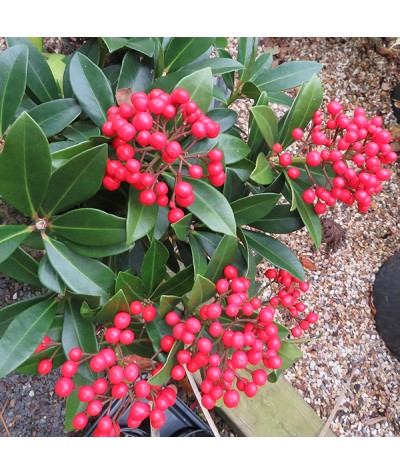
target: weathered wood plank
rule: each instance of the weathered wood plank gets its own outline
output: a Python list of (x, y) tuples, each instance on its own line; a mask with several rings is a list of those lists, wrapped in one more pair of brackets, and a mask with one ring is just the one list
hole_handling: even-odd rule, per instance
[[(282, 375), (276, 383), (267, 383), (264, 387), (260, 388), (258, 394), (253, 398), (242, 397), (238, 406), (233, 409), (229, 409), (224, 406), (215, 410), (239, 435), (249, 437), (316, 437), (320, 433), (324, 423), (308, 404)], [(332, 437), (336, 436), (330, 429), (325, 436)]]

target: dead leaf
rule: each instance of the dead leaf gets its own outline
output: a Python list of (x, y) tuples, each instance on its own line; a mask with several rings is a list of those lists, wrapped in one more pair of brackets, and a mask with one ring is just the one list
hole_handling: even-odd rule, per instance
[(305, 268), (309, 270), (316, 270), (316, 267), (312, 261), (308, 258), (304, 257), (300, 257), (300, 261)]
[(381, 417), (377, 417), (366, 420), (364, 422), (365, 425), (372, 425), (386, 420), (386, 417), (382, 416)]
[(185, 378), (179, 381), (179, 385), (184, 391), (186, 395), (186, 396), (190, 397), (194, 395), (194, 393), (191, 385), (186, 376)]
[(375, 316), (377, 311), (375, 306), (374, 303), (373, 297), (373, 293), (371, 291), (369, 298), (369, 306), (372, 314)]
[(132, 92), (131, 88), (124, 88), (117, 90), (115, 95), (116, 97), (117, 104), (119, 105), (127, 103), (131, 104), (130, 100), (132, 93)]

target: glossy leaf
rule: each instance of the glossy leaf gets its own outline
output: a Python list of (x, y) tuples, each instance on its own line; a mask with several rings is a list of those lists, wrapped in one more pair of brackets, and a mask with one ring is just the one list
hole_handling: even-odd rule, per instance
[(298, 127), (299, 128), (304, 129), (309, 122), (320, 105), (322, 100), (322, 86), (320, 81), (317, 76), (313, 76), (308, 83), (302, 86), (292, 106), (285, 116), (281, 120), (279, 124), (279, 141), (284, 149), (294, 141), (291, 135), (293, 129)]
[(158, 206), (155, 204), (147, 206), (140, 203), (139, 198), (140, 191), (135, 189), (134, 187), (130, 187), (129, 195), (127, 219), (127, 244), (134, 242), (146, 235), (153, 229), (156, 223), (158, 214)]
[(250, 176), (254, 169), (254, 163), (251, 161), (247, 159), (243, 159), (231, 165), (228, 167), (232, 170), (240, 177), (242, 181), (247, 181), (250, 177)]
[(79, 103), (87, 115), (100, 129), (107, 119), (107, 111), (110, 106), (114, 105), (114, 99), (112, 90), (110, 84), (101, 69), (89, 59), (77, 51), (71, 60), (70, 65), (70, 80), (73, 91)]
[(44, 201), (42, 206), (47, 216), (51, 216), (56, 213), (62, 210), (73, 206), (91, 197), (98, 191), (101, 186), (107, 159), (107, 146), (103, 144), (81, 153), (69, 160), (52, 174)]
[(25, 310), (13, 319), (0, 341), (0, 378), (2, 378), (11, 372), (25, 361), (32, 354), (48, 331), (55, 316), (58, 301), (53, 299), (40, 302)]
[(149, 57), (153, 57), (155, 50), (155, 46), (153, 41), (149, 38), (141, 38), (137, 37), (139, 38), (130, 38), (126, 46), (127, 47), (134, 50), (144, 54), (145, 55)]
[(9, 37), (7, 40), (8, 47), (20, 44), (27, 45), (29, 52), (28, 57), (27, 80), (27, 85), (32, 92), (37, 98), (42, 103), (54, 100), (59, 98), (59, 93), (57, 84), (51, 70), (44, 57), (30, 41), (22, 37)]
[(167, 359), (163, 367), (157, 374), (153, 376), (148, 380), (149, 384), (154, 385), (162, 385), (166, 383), (170, 380), (171, 376), (171, 371), (173, 367), (177, 364), (176, 355), (179, 351), (183, 349), (184, 345), (183, 342), (178, 340), (174, 344), (168, 354)]
[(192, 234), (198, 239), (207, 255), (210, 256), (214, 253), (219, 244), (223, 238), (219, 235), (214, 233), (208, 232), (203, 232), (193, 231)]
[(97, 209), (85, 208), (80, 208), (68, 212), (59, 216), (55, 217), (51, 220), (50, 228), (58, 235), (66, 238), (71, 241), (85, 245), (105, 246), (115, 244), (126, 241), (126, 219), (112, 215)]
[(154, 78), (154, 73), (149, 65), (145, 62), (140, 60), (139, 56), (132, 51), (128, 51), (124, 57), (122, 64), (120, 75), (118, 80), (117, 89), (130, 88), (132, 92), (145, 91), (151, 84)]
[(53, 168), (58, 168), (64, 164), (68, 160), (72, 158), (85, 151), (95, 147), (97, 145), (93, 142), (88, 140), (83, 142), (77, 143), (69, 142), (68, 146), (62, 149), (54, 151), (52, 154), (52, 160)]
[(95, 320), (97, 322), (103, 323), (112, 324), (115, 316), (119, 312), (129, 312), (129, 304), (122, 289), (120, 289), (102, 308), (96, 315)]
[(216, 282), (220, 278), (223, 276), (223, 270), (225, 266), (232, 263), (236, 255), (238, 248), (238, 243), (236, 237), (230, 236), (224, 236), (216, 249), (212, 255), (207, 267), (207, 270), (204, 276), (212, 282)]
[(168, 280), (157, 287), (151, 296), (151, 299), (154, 301), (159, 299), (163, 295), (170, 295), (183, 296), (192, 289), (193, 283), (193, 266), (189, 266), (175, 274), (175, 275)]
[(190, 232), (189, 237), (189, 243), (191, 250), (192, 254), (192, 258), (194, 270), (195, 275), (205, 275), (207, 268), (207, 260), (206, 255), (203, 248), (198, 240), (194, 234)]
[(222, 58), (214, 57), (194, 62), (182, 69), (186, 72), (196, 71), (205, 68), (210, 67), (213, 75), (225, 74), (230, 72), (244, 69), (243, 64), (231, 58)]
[(117, 256), (133, 249), (133, 245), (129, 245), (125, 244), (125, 241), (114, 244), (102, 246), (84, 245), (69, 241), (63, 238), (62, 241), (71, 249), (77, 253), (91, 258), (101, 258), (113, 256)]
[(76, 122), (73, 124), (68, 125), (62, 133), (66, 138), (74, 142), (79, 143), (85, 142), (92, 137), (100, 135), (100, 130), (95, 126), (89, 122)]
[(38, 375), (38, 365), (42, 359), (48, 359), (52, 357), (52, 368), (53, 370), (61, 366), (66, 360), (66, 358), (62, 350), (58, 350), (56, 353), (54, 347), (50, 347), (38, 353), (33, 354), (17, 368), (13, 370), (13, 373), (27, 375)]
[(38, 272), (38, 276), (43, 286), (43, 287), (47, 288), (60, 295), (64, 295), (66, 291), (66, 287), (64, 282), (61, 279), (50, 262), (47, 256), (48, 255), (44, 255), (41, 260), (39, 264)]
[(16, 45), (8, 48), (0, 54), (0, 137), (2, 137), (7, 128), (11, 123), (15, 116), (23, 98), (26, 86), (28, 59), (28, 48), (24, 45)]
[(43, 286), (38, 278), (38, 264), (36, 260), (31, 257), (28, 253), (19, 248), (17, 248), (11, 256), (0, 264), (0, 271), (6, 275), (21, 282), (23, 282), (39, 288)]
[(78, 117), (82, 110), (80, 106), (75, 99), (60, 99), (48, 102), (47, 102), (30, 109), (28, 113), (42, 129), (46, 136), (46, 137), (50, 137), (59, 133), (70, 123)]
[(51, 157), (48, 142), (42, 130), (25, 111), (13, 124), (8, 132), (3, 151), (0, 156), (0, 194), (4, 200), (28, 216), (34, 217), (41, 205), (47, 189), (51, 171)]
[(305, 277), (304, 270), (300, 262), (292, 251), (283, 244), (270, 236), (263, 233), (259, 233), (246, 230), (242, 230), (250, 247), (272, 264), (277, 267), (285, 270), (298, 279), (304, 281)]
[[(150, 339), (155, 353), (160, 350), (160, 343), (162, 338), (167, 335), (171, 335), (171, 327), (166, 323), (163, 318), (162, 320), (158, 314), (154, 320), (146, 324), (146, 331)], [(159, 360), (165, 362), (167, 358), (163, 351), (159, 356)]]
[[(254, 120), (269, 148), (272, 149), (272, 147), (277, 140), (278, 134), (278, 123), (274, 113), (272, 109), (265, 105), (258, 105), (251, 108), (250, 111), (254, 118)], [(254, 128), (254, 122), (253, 125)]]
[(214, 99), (222, 104), (226, 105), (227, 103), (227, 98), (225, 93), (223, 89), (222, 88), (215, 85), (213, 87), (213, 99)]
[(268, 92), (271, 91), (281, 91), (294, 88), (301, 85), (305, 82), (309, 81), (313, 75), (321, 71), (322, 65), (313, 61), (293, 61), (285, 63), (267, 71), (257, 78), (255, 83), (260, 90)]
[(290, 233), (302, 228), (304, 224), (297, 209), (292, 211), (291, 210), (291, 205), (284, 204), (282, 205), (278, 205), (264, 218), (258, 221), (248, 224), (253, 228), (261, 230), (265, 232), (276, 234), (285, 234)]
[(164, 71), (169, 72), (174, 71), (188, 64), (197, 58), (210, 48), (213, 42), (214, 38), (202, 37), (174, 37), (169, 42), (165, 51), (164, 62)]
[(37, 297), (32, 298), (20, 301), (4, 307), (0, 309), (0, 339), (4, 334), (6, 330), (12, 321), (20, 314), (24, 311), (29, 309), (38, 303), (53, 297), (54, 295), (45, 294)]
[(292, 97), (287, 94), (283, 92), (277, 91), (273, 91), (275, 92), (270, 92), (268, 93), (268, 97), (270, 102), (287, 106), (291, 107), (294, 101)]
[(121, 290), (122, 290), (126, 298), (129, 303), (135, 300), (143, 301), (146, 295), (145, 288), (143, 281), (138, 277), (134, 276), (128, 272), (119, 272), (117, 277), (115, 289), (116, 293)]
[(169, 255), (168, 251), (163, 244), (162, 244), (156, 239), (153, 238), (149, 249), (145, 255), (141, 269), (141, 275), (147, 294), (150, 295), (157, 286), (164, 278), (166, 271), (166, 265)]
[(206, 302), (214, 296), (216, 292), (215, 284), (205, 277), (197, 275), (195, 279), (193, 287), (188, 297), (188, 301), (186, 307), (187, 314), (190, 314), (202, 304)]
[(256, 166), (253, 172), (251, 173), (250, 178), (255, 182), (262, 185), (266, 185), (271, 184), (274, 179), (274, 175), (270, 163), (266, 159), (264, 153), (260, 153), (257, 157), (256, 162)]
[[(226, 73), (222, 75), (222, 79), (226, 86), (230, 91), (233, 91), (235, 86), (234, 85), (235, 75), (233, 71), (232, 72)], [(232, 59), (231, 55), (227, 50), (223, 49), (217, 49), (217, 53), (220, 59), (221, 58)]]
[(111, 53), (117, 50), (125, 47), (129, 40), (128, 38), (120, 37), (102, 37), (102, 39), (106, 45), (108, 49), (109, 52)]
[(258, 37), (240, 37), (238, 44), (238, 51), (237, 58), (239, 62), (243, 64), (247, 69), (239, 72), (239, 80), (245, 82), (251, 74), (251, 70), (255, 60), (257, 54), (258, 44)]
[(100, 262), (77, 254), (62, 243), (54, 240), (47, 236), (44, 240), (45, 247), (49, 261), (66, 284), (70, 289), (78, 294), (82, 294), (96, 296), (100, 296), (103, 303), (108, 300), (112, 289), (114, 285), (114, 273), (106, 266)]
[(207, 112), (211, 102), (213, 94), (213, 78), (211, 68), (208, 67), (194, 72), (188, 75), (182, 79), (176, 84), (176, 88), (181, 88), (185, 89), (190, 93), (190, 97), (192, 101), (196, 102), (198, 106), (204, 113)]
[(152, 235), (149, 232), (149, 238), (153, 237), (156, 239), (160, 240), (166, 235), (170, 225), (168, 218), (169, 207), (158, 207), (157, 219), (156, 222)]
[(186, 240), (193, 218), (193, 217), (191, 213), (189, 213), (182, 218), (176, 222), (171, 224), (171, 226), (175, 232), (177, 238), (182, 241)]
[(320, 246), (322, 238), (322, 229), (321, 222), (319, 216), (315, 212), (312, 204), (307, 204), (303, 201), (302, 196), (303, 193), (309, 186), (304, 183), (297, 180), (292, 180), (292, 186), (296, 202), (296, 206), (299, 213), (303, 222), (307, 228), (318, 250)]
[(0, 228), (0, 263), (8, 259), (19, 246), (25, 239), (29, 233), (30, 233), (35, 229), (31, 226), (19, 225), (2, 225)]
[[(62, 346), (65, 354), (67, 355), (71, 349), (77, 347), (81, 348), (84, 353), (98, 353), (98, 344), (94, 325), (91, 321), (83, 319), (80, 313), (80, 301), (73, 299), (68, 299), (65, 303), (63, 328), (62, 337)], [(90, 381), (94, 381), (95, 375), (90, 368), (87, 361), (79, 365), (79, 374), (85, 377)]]
[(220, 133), (224, 132), (231, 128), (237, 121), (237, 114), (234, 110), (226, 108), (216, 108), (209, 111), (206, 115), (214, 121), (220, 125)]
[(280, 197), (280, 194), (266, 193), (255, 195), (242, 198), (230, 204), (231, 205), (237, 225), (240, 226), (260, 219), (264, 217), (274, 208)]
[[(190, 178), (185, 178), (185, 180), (191, 184), (193, 188), (195, 196), (195, 202), (186, 208), (205, 224), (210, 229), (216, 232), (220, 232), (226, 234), (236, 236), (236, 224), (232, 210), (227, 200), (217, 189), (205, 182)], [(168, 180), (170, 186), (172, 180)]]
[(281, 346), (277, 353), (281, 357), (282, 361), (282, 365), (280, 369), (282, 371), (291, 367), (297, 360), (303, 356), (301, 351), (294, 343), (287, 341), (281, 341)]
[(246, 81), (252, 82), (256, 81), (259, 76), (271, 68), (273, 63), (273, 57), (271, 53), (267, 52), (268, 53), (263, 53), (256, 58), (253, 64), (250, 69), (249, 75)]

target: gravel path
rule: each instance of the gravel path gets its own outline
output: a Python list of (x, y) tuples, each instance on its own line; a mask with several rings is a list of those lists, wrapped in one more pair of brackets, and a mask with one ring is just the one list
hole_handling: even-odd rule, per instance
[[(376, 272), (388, 257), (399, 251), (399, 191), (400, 183), (399, 168), (397, 164), (392, 167), (393, 179), (385, 185), (382, 193), (375, 198), (370, 212), (366, 215), (360, 214), (353, 208), (335, 207), (333, 217), (346, 231), (344, 242), (336, 251), (326, 252), (326, 245), (316, 252), (306, 231), (301, 230), (289, 236), (278, 236), (308, 265), (306, 271), (311, 288), (307, 295), (309, 306), (321, 314), (319, 329), (323, 332), (320, 338), (303, 345), (304, 357), (285, 375), (324, 421), (329, 417), (351, 370), (355, 370), (351, 384), (330, 427), (339, 436), (400, 436), (400, 404), (399, 383), (400, 363), (390, 353), (376, 331), (370, 307), (370, 296)], [(304, 59), (320, 61), (324, 67), (320, 75), (324, 88), (324, 101), (334, 98), (353, 108), (362, 105), (369, 113), (383, 115), (385, 127), (390, 129), (395, 123), (390, 107), (390, 91), (400, 79), (400, 58), (392, 59), (377, 53), (365, 38), (276, 38), (269, 40), (260, 38), (260, 51), (276, 46), (280, 48), (277, 58), (281, 61)], [(0, 381), (0, 414), (6, 403), (3, 415), (11, 436), (64, 436), (63, 423), (64, 403), (52, 393), (56, 376), (43, 378), (12, 375)], [(21, 285), (0, 274), (0, 307), (22, 298), (27, 298), (31, 291), (28, 286)], [(244, 124), (251, 101), (239, 101), (237, 107), (240, 114), (239, 122)], [(237, 43), (236, 38), (230, 38), (230, 49), (235, 53)], [(0, 435), (7, 435), (0, 422)], [(0, 49), (5, 45), (0, 37)], [(276, 107), (279, 116), (283, 109)]]

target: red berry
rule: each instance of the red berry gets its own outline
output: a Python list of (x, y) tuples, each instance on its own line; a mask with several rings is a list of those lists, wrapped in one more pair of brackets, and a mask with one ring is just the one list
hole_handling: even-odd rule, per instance
[(175, 340), (173, 336), (171, 335), (166, 335), (161, 339), (160, 344), (161, 349), (165, 352), (169, 352), (174, 344), (175, 342)]
[(93, 372), (100, 372), (106, 369), (107, 365), (108, 364), (106, 359), (103, 355), (99, 354), (93, 357), (90, 361), (89, 365)]
[(193, 188), (191, 184), (186, 182), (179, 182), (175, 187), (175, 191), (176, 195), (182, 198), (187, 198), (192, 195), (193, 191)]
[(310, 188), (310, 189), (305, 190), (302, 195), (302, 197), (304, 201), (306, 204), (310, 204), (314, 202), (316, 196), (314, 190)]
[(146, 190), (142, 190), (139, 195), (139, 200), (143, 205), (148, 206), (152, 205), (152, 204), (156, 201), (157, 197), (154, 191), (150, 189)]
[(135, 338), (134, 332), (130, 330), (123, 330), (120, 335), (119, 342), (124, 345), (128, 345), (133, 343)]
[(211, 162), (221, 162), (223, 159), (223, 154), (222, 150), (218, 149), (213, 149), (209, 151), (208, 155), (207, 155)]
[(177, 324), (180, 320), (180, 317), (178, 313), (174, 311), (169, 311), (165, 316), (166, 323), (172, 326)]
[(156, 308), (151, 305), (147, 305), (149, 306), (145, 306), (142, 311), (142, 316), (146, 323), (147, 322), (151, 322), (156, 316), (156, 312), (157, 314)]
[(134, 301), (130, 303), (130, 310), (131, 314), (136, 316), (137, 315), (141, 314), (142, 310), (142, 303), (139, 301)]
[(238, 269), (235, 267), (231, 265), (229, 265), (224, 268), (224, 274), (226, 278), (231, 279), (237, 277), (238, 273)]
[(78, 368), (78, 364), (74, 361), (71, 360), (67, 361), (62, 365), (61, 372), (62, 376), (72, 378), (76, 373)]
[(178, 208), (172, 208), (168, 213), (168, 220), (170, 223), (174, 223), (178, 221), (182, 218), (184, 217), (184, 213), (182, 209)]
[(237, 391), (233, 389), (230, 389), (225, 392), (223, 400), (226, 407), (231, 408), (232, 408), (236, 407), (239, 403), (240, 399), (240, 395)]
[(74, 388), (74, 384), (72, 380), (72, 379), (65, 377), (61, 377), (57, 382), (55, 386), (55, 392), (58, 396), (62, 397), (66, 397), (70, 395)]
[(287, 173), (288, 173), (288, 175), (291, 179), (295, 179), (299, 178), (299, 177), (301, 173), (299, 169), (294, 167), (292, 168), (290, 168)]
[(132, 124), (126, 123), (117, 128), (117, 133), (118, 137), (125, 141), (129, 141), (133, 139), (136, 133), (136, 129), (135, 128)]
[(140, 113), (136, 114), (132, 121), (133, 126), (139, 131), (148, 131), (152, 128), (153, 124), (153, 119), (150, 113), (146, 112), (138, 112)]
[(150, 394), (151, 388), (148, 382), (147, 381), (142, 379), (143, 380), (138, 381), (135, 386), (135, 394), (136, 394), (138, 398), (145, 398)]
[(108, 383), (106, 379), (104, 378), (100, 378), (96, 380), (95, 380), (92, 386), (96, 394), (103, 394), (107, 391), (108, 387)]
[(101, 412), (103, 408), (103, 404), (98, 400), (93, 400), (89, 402), (87, 406), (86, 411), (89, 416), (97, 416)]
[(119, 312), (115, 315), (114, 320), (114, 326), (119, 329), (123, 329), (127, 327), (128, 327), (131, 322), (131, 317), (129, 313), (125, 312)]
[(38, 365), (38, 373), (41, 374), (47, 374), (51, 372), (52, 368), (52, 361), (48, 359), (44, 359), (40, 361)]
[(193, 178), (198, 179), (202, 177), (203, 175), (203, 169), (198, 165), (191, 165), (189, 169), (189, 175)]
[(113, 344), (118, 343), (119, 341), (121, 331), (115, 327), (110, 327), (105, 331), (104, 336), (105, 339), (108, 343)]
[(299, 128), (294, 128), (292, 132), (292, 138), (295, 140), (300, 140), (303, 136), (303, 130)]
[(121, 366), (115, 365), (110, 368), (108, 372), (108, 377), (111, 383), (114, 384), (119, 384), (124, 378), (124, 371)]
[(76, 414), (73, 419), (72, 424), (75, 430), (80, 430), (84, 428), (87, 424), (88, 422), (88, 418), (86, 414), (82, 412), (77, 414)]
[(327, 109), (330, 115), (337, 115), (342, 109), (342, 107), (340, 103), (336, 101), (332, 101), (328, 104)]
[(164, 149), (167, 143), (167, 138), (165, 134), (161, 132), (154, 132), (150, 137), (150, 144), (153, 148), (157, 150), (161, 150)]
[(279, 143), (275, 143), (272, 148), (275, 153), (280, 153), (282, 150), (282, 145)]
[(78, 389), (78, 397), (80, 401), (84, 402), (88, 402), (92, 400), (95, 396), (95, 392), (92, 386), (88, 385), (85, 385)]
[(112, 387), (111, 394), (113, 398), (119, 399), (123, 398), (128, 392), (129, 389), (126, 383), (122, 382), (118, 383), (113, 385), (115, 386)]
[(202, 337), (204, 338), (200, 338), (197, 343), (197, 348), (200, 352), (205, 353), (209, 353), (212, 349), (212, 343), (208, 338)]
[(184, 367), (180, 365), (176, 365), (171, 369), (171, 373), (170, 373), (172, 378), (178, 381), (184, 378), (186, 373)]

